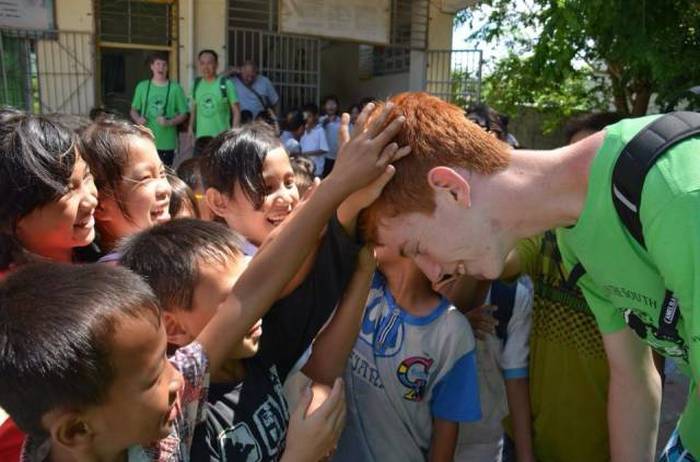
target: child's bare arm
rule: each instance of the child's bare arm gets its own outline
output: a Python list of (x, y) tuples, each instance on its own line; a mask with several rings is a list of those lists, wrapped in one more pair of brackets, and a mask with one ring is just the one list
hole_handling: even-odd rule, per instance
[(513, 436), (515, 445), (518, 462), (535, 462), (532, 444), (532, 431), (531, 414), (529, 390), (529, 382), (527, 378), (516, 378), (505, 381), (508, 404), (513, 427)]
[[(386, 109), (370, 126), (367, 132), (351, 140), (346, 147), (351, 153), (338, 159), (339, 166), (319, 185), (316, 193), (290, 219), (283, 227), (277, 236), (261, 249), (238, 280), (230, 295), (197, 338), (207, 352), (212, 370), (216, 370), (230, 352), (231, 347), (239, 342), (255, 322), (260, 319), (277, 299), (281, 291), (297, 271), (304, 260), (317, 243), (319, 233), (342, 200), (380, 175), (389, 167), (389, 163), (408, 154), (409, 148), (400, 148), (394, 143), (388, 144), (400, 128), (404, 118), (396, 118), (384, 129), (380, 128), (388, 116)], [(371, 109), (362, 113), (366, 119)]]
[(344, 371), (348, 356), (354, 344), (358, 334), (371, 282), (376, 266), (371, 249), (364, 247), (358, 255), (358, 265), (329, 324), (320, 334), (314, 343), (312, 355), (302, 371), (314, 381), (331, 385), (336, 378), (341, 376)]
[(438, 418), (433, 418), (433, 425), (431, 443), (429, 458), (429, 462), (450, 462), (454, 459), (454, 454), (457, 442), (459, 424), (455, 422), (443, 420)]
[(332, 390), (323, 385), (315, 384), (306, 388), (297, 407), (290, 418), (286, 441), (286, 448), (280, 462), (317, 462), (329, 453), (335, 446), (344, 427), (346, 411), (345, 392), (342, 380), (338, 379), (333, 385)]

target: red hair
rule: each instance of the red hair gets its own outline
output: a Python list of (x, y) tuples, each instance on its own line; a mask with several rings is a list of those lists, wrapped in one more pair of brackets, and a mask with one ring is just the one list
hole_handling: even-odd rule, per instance
[[(411, 154), (395, 163), (396, 171), (394, 178), (388, 183), (379, 199), (363, 212), (361, 219), (361, 229), (367, 240), (376, 242), (376, 229), (380, 218), (410, 213), (432, 214), (435, 207), (434, 195), (427, 181), (428, 171), (437, 166), (459, 167), (482, 174), (488, 175), (503, 169), (508, 165), (510, 158), (509, 147), (486, 132), (465, 117), (462, 109), (426, 93), (401, 93), (388, 100), (394, 104), (386, 124), (402, 114), (407, 119), (394, 140), (401, 146), (410, 145), (412, 149)], [(382, 109), (384, 104), (379, 103), (372, 116), (376, 116)]]

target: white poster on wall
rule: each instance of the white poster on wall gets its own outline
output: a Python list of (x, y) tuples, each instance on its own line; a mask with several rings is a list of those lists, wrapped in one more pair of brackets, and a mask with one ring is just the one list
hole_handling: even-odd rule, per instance
[(54, 0), (0, 0), (0, 27), (19, 29), (44, 30), (50, 30), (54, 28)]
[(287, 33), (316, 36), (332, 39), (356, 41), (366, 43), (385, 45), (389, 44), (390, 34), (390, 0), (280, 0), (279, 16), (280, 32)]

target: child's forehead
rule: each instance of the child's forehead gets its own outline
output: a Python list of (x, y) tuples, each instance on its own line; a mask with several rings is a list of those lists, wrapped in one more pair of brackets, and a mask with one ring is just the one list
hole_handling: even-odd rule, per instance
[(117, 377), (122, 376), (133, 370), (143, 371), (150, 368), (164, 356), (167, 341), (164, 326), (161, 322), (160, 317), (150, 313), (145, 308), (142, 316), (133, 317), (122, 316), (115, 320), (112, 336), (110, 352), (110, 359), (117, 373)]

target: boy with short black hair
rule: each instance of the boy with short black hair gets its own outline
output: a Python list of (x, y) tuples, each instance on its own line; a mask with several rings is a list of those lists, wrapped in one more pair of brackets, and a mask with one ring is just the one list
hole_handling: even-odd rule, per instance
[(301, 152), (305, 155), (309, 156), (313, 159), (315, 166), (315, 175), (320, 177), (324, 174), (325, 160), (325, 155), (329, 152), (329, 148), (325, 132), (322, 125), (319, 122), (319, 109), (317, 105), (313, 103), (305, 104), (303, 108), (305, 123), (305, 130), (300, 140), (301, 148)]
[(228, 79), (222, 76), (217, 78), (218, 60), (218, 55), (214, 50), (204, 49), (198, 53), (198, 65), (201, 76), (195, 78), (190, 92), (191, 106), (191, 114), (189, 131), (194, 137), (194, 156), (202, 154), (206, 146), (212, 138), (232, 127), (238, 127), (241, 122), (241, 114), (239, 100), (234, 84)]
[[(273, 314), (257, 321), (242, 341), (234, 347), (223, 365), (212, 373), (206, 422), (196, 430), (192, 452), (193, 460), (242, 460), (246, 454), (254, 454), (257, 461), (278, 460), (284, 451), (284, 460), (299, 460), (300, 447), (317, 458), (322, 457), (336, 439), (327, 426), (317, 428), (314, 435), (306, 422), (290, 416), (282, 391), (282, 385), (298, 358), (313, 340), (326, 317), (322, 310), (312, 310), (302, 306), (294, 306), (292, 311), (282, 300), (272, 307)], [(123, 244), (121, 263), (145, 277), (161, 301), (169, 343), (177, 347), (190, 343), (213, 316), (247, 264), (241, 251), (243, 241), (224, 225), (189, 219), (172, 221), (135, 236)], [(338, 311), (361, 312), (374, 265), (360, 265), (346, 292), (345, 299)], [(317, 341), (321, 354), (328, 356), (330, 339), (323, 339), (323, 333)], [(341, 365), (347, 357), (347, 353), (324, 359)], [(296, 433), (297, 441), (286, 438), (288, 426), (290, 436)], [(309, 404), (302, 400), (304, 410)], [(331, 385), (335, 378), (326, 381)]]

